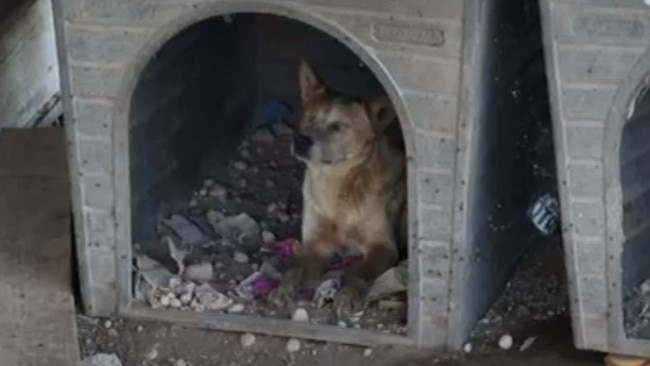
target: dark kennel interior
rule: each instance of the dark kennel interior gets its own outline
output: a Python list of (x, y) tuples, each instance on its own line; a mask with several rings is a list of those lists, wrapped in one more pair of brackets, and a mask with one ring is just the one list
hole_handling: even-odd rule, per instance
[[(302, 165), (290, 153), (291, 136), (295, 134), (299, 110), (298, 66), (301, 59), (307, 60), (329, 88), (352, 97), (369, 98), (384, 94), (383, 88), (373, 74), (352, 51), (331, 36), (304, 23), (273, 15), (239, 13), (232, 15), (212, 18), (191, 26), (167, 42), (151, 60), (142, 73), (132, 96), (130, 122), (130, 155), (131, 225), (136, 254), (145, 254), (171, 268), (177, 268), (166, 253), (168, 247), (161, 244), (161, 237), (167, 233), (167, 219), (173, 215), (182, 215), (204, 231), (208, 241), (192, 247), (178, 240), (178, 246), (195, 254), (194, 248), (201, 252), (196, 259), (214, 264), (216, 278), (209, 284), (216, 290), (240, 301), (251, 300), (235, 294), (236, 288), (268, 262), (269, 258), (259, 251), (248, 253), (249, 259), (244, 259), (239, 249), (221, 245), (217, 234), (224, 236), (209, 223), (211, 213), (231, 217), (245, 213), (258, 223), (263, 230), (272, 233), (277, 239), (300, 238)], [(266, 304), (249, 301), (242, 314), (256, 316), (288, 318), (287, 309), (276, 309)], [(213, 181), (226, 192), (218, 198), (202, 193), (206, 180)], [(316, 321), (318, 309), (309, 308), (311, 320), (320, 324), (338, 324), (326, 314)], [(405, 334), (405, 311), (399, 310), (400, 321), (398, 333)], [(376, 322), (384, 331), (387, 321)]]
[(362, 97), (379, 96), (384, 91), (374, 76), (350, 50), (330, 36), (303, 23), (273, 15), (237, 14), (229, 18), (221, 17), (206, 20), (189, 28), (172, 39), (155, 55), (143, 72), (133, 95), (130, 122), (130, 168), (131, 176), (133, 242), (144, 246), (155, 242), (156, 226), (162, 218), (186, 204), (197, 184), (211, 168), (228, 165), (244, 136), (254, 128), (253, 114), (255, 107), (272, 98), (287, 103), (295, 113), (299, 110), (298, 95), (297, 66), (301, 57), (311, 62), (316, 70), (330, 87), (347, 94)]
[[(538, 246), (553, 242), (561, 244), (556, 231), (551, 238), (543, 236), (533, 224), (527, 212), (537, 199), (547, 194), (554, 199), (558, 198), (554, 146), (542, 42), (538, 0), (492, 0), (486, 2), (480, 76), (482, 89), (478, 92), (481, 105), (475, 138), (476, 144), (473, 169), (470, 173), (470, 199), (469, 203), (467, 271), (462, 288), (462, 332), (467, 335), (503, 292), (506, 285), (513, 277), (513, 270), (523, 273), (528, 270), (517, 266), (525, 255), (536, 255)], [(514, 299), (504, 294), (504, 301), (498, 301), (496, 311), (510, 312), (519, 305), (532, 309), (538, 305), (541, 312), (545, 302), (557, 297), (550, 293), (545, 296), (521, 294)], [(527, 299), (536, 297), (540, 304), (526, 304)], [(537, 292), (546, 290), (530, 288), (522, 292)], [(562, 251), (558, 250), (557, 262), (562, 262)], [(534, 265), (535, 260), (528, 260), (524, 266)], [(516, 318), (516, 314), (505, 314), (510, 318)], [(530, 319), (518, 319), (522, 324)]]
[(625, 327), (629, 337), (650, 339), (650, 267), (647, 260), (650, 256), (650, 186), (647, 179), (650, 175), (650, 122), (650, 94), (648, 90), (648, 85), (642, 85), (638, 98), (634, 102), (634, 111), (625, 123), (620, 144), (620, 177), (623, 200), (623, 229), (625, 240), (623, 244), (622, 263), (622, 295), (624, 299), (624, 315)]

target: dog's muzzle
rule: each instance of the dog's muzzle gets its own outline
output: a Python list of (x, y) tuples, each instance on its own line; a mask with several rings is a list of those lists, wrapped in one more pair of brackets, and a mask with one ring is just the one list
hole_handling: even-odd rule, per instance
[(299, 134), (293, 140), (293, 151), (296, 156), (304, 158), (308, 158), (310, 149), (313, 146), (314, 142), (311, 138), (305, 135)]

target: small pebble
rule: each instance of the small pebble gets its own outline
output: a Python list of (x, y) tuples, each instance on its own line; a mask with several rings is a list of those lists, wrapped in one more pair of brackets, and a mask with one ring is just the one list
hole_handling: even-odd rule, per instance
[(202, 196), (206, 196), (208, 194), (208, 190), (205, 188), (203, 188), (199, 191), (199, 195)]
[(141, 325), (138, 325), (136, 329), (137, 332), (139, 333), (143, 331), (144, 329), (145, 328)]
[(208, 193), (212, 197), (220, 199), (224, 199), (227, 195), (227, 191), (225, 187), (221, 186), (222, 185), (214, 184), (210, 189)]
[(534, 343), (536, 341), (537, 337), (529, 337), (523, 342), (519, 348), (519, 351), (525, 351), (531, 347)]
[(228, 309), (228, 313), (233, 314), (238, 314), (242, 313), (245, 309), (245, 306), (242, 304), (234, 304)]
[(309, 316), (307, 310), (303, 308), (297, 308), (293, 314), (292, 319), (293, 321), (302, 322), (309, 322)]
[(181, 303), (185, 305), (189, 304), (192, 300), (193, 298), (193, 294), (190, 292), (189, 292), (181, 295), (180, 300)]
[(295, 339), (291, 338), (293, 339), (289, 339), (286, 345), (286, 348), (287, 352), (292, 353), (294, 353), (300, 350), (301, 346), (301, 344), (299, 340)]
[(173, 296), (170, 300), (170, 307), (177, 309), (181, 308), (182, 304), (182, 303), (178, 298), (174, 297)]
[(154, 346), (145, 356), (145, 357), (148, 361), (152, 361), (158, 357), (159, 353), (156, 346)]
[(248, 257), (245, 253), (241, 252), (235, 252), (233, 256), (233, 258), (236, 262), (241, 263), (247, 263), (249, 262), (249, 258)]
[(111, 328), (112, 326), (113, 325), (111, 320), (106, 320), (104, 323), (104, 327), (107, 328)]
[(473, 348), (473, 347), (472, 343), (468, 342), (463, 347), (463, 351), (466, 353), (471, 353)]
[(241, 161), (238, 161), (234, 163), (233, 166), (236, 170), (242, 171), (246, 169), (247, 168), (247, 164)]
[(262, 236), (262, 240), (264, 244), (271, 244), (275, 242), (276, 240), (276, 235), (271, 232), (267, 230), (263, 230), (261, 236)]
[(363, 352), (363, 356), (366, 357), (367, 357), (371, 356), (373, 351), (372, 350), (371, 348), (366, 348)]
[(343, 328), (347, 328), (347, 324), (344, 321), (340, 320), (339, 320), (337, 324), (337, 326)]
[(114, 338), (118, 336), (118, 333), (116, 329), (112, 328), (110, 330), (109, 328), (107, 332), (109, 336)]
[(256, 340), (256, 336), (250, 333), (244, 333), (240, 338), (240, 343), (243, 348), (247, 348), (250, 347), (255, 344)]
[(499, 347), (504, 350), (508, 350), (512, 348), (514, 342), (512, 336), (508, 334), (506, 334), (501, 336), (498, 342)]
[(212, 179), (208, 178), (203, 181), (203, 183), (202, 187), (206, 188), (211, 186), (215, 184), (215, 181)]
[(174, 366), (188, 366), (188, 363), (182, 359), (179, 359), (174, 362)]

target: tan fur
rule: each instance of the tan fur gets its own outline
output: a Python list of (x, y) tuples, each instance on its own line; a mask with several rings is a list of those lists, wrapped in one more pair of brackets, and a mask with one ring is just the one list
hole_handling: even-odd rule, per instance
[[(307, 165), (302, 194), (304, 199), (302, 238), (303, 245), (299, 254), (297, 267), (286, 278), (274, 296), (285, 296), (310, 280), (318, 279), (328, 259), (336, 253), (361, 254), (364, 258), (358, 265), (348, 270), (344, 279), (345, 285), (336, 300), (337, 309), (344, 313), (352, 311), (359, 306), (364, 291), (368, 284), (398, 260), (398, 243), (404, 243), (407, 238), (398, 238), (406, 198), (405, 177), (405, 158), (403, 153), (390, 146), (383, 132), (387, 125), (395, 120), (395, 114), (387, 98), (382, 98), (372, 101), (336, 102), (308, 65), (303, 61), (300, 66), (299, 75), (303, 105), (303, 116), (300, 128), (301, 132), (314, 137), (315, 143), (313, 157), (304, 159)], [(331, 132), (332, 124), (337, 124), (336, 132)]]

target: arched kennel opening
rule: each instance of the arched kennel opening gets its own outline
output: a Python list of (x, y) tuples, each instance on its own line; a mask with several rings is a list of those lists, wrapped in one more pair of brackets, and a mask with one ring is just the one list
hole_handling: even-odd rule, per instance
[[(141, 305), (172, 310), (203, 311), (290, 320), (297, 307), (306, 310), (312, 324), (359, 328), (400, 336), (406, 336), (406, 281), (394, 308), (383, 306), (384, 298), (370, 304), (357, 324), (345, 323), (330, 306), (317, 307), (311, 300), (313, 295), (299, 297), (285, 308), (269, 303), (267, 286), (274, 286), (293, 261), (271, 252), (274, 245), (285, 245), (287, 240), (301, 240), (303, 164), (291, 155), (291, 144), (297, 134), (301, 109), (298, 67), (301, 60), (308, 61), (327, 87), (344, 95), (369, 101), (387, 95), (381, 83), (353, 52), (333, 37), (307, 24), (278, 15), (249, 13), (234, 13), (204, 20), (185, 29), (166, 42), (148, 62), (139, 75), (130, 102), (129, 127), (129, 160), (131, 231), (137, 273), (134, 283), (134, 299), (145, 299)], [(146, 269), (144, 260), (155, 259), (178, 271), (184, 282), (174, 287), (193, 286), (206, 280), (191, 275), (195, 268), (207, 267), (211, 296), (225, 296), (221, 304), (204, 300), (204, 290), (155, 289)], [(395, 125), (387, 133), (396, 150), (404, 147), (399, 125)], [(407, 259), (404, 255), (400, 268), (396, 262), (394, 271), (408, 273)], [(173, 261), (175, 249), (188, 253), (184, 259)]]

